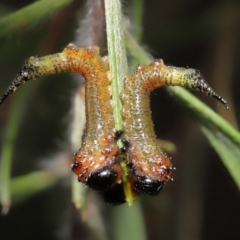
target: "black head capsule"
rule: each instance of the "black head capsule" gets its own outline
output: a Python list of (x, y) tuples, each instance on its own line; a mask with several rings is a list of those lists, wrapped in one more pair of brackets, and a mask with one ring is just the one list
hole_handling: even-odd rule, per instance
[(116, 181), (118, 177), (118, 175), (113, 168), (107, 166), (97, 171), (90, 174), (89, 175), (86, 180), (85, 184), (94, 190), (101, 192), (104, 192), (108, 190)]
[(126, 202), (125, 197), (126, 199), (123, 187), (121, 184), (116, 184), (110, 189), (104, 193), (103, 194), (103, 200), (109, 205), (115, 206), (118, 205), (124, 204)]
[(164, 181), (156, 180), (142, 176), (138, 176), (133, 182), (133, 187), (136, 192), (136, 193), (140, 194), (157, 195), (163, 188), (165, 184), (165, 182)]

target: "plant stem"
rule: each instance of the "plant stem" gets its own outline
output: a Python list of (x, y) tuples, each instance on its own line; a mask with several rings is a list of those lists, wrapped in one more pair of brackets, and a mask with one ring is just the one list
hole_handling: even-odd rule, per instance
[(121, 104), (119, 96), (123, 86), (123, 79), (127, 74), (128, 70), (125, 45), (124, 38), (123, 25), (121, 9), (121, 5), (119, 0), (105, 0), (105, 4), (106, 26), (107, 34), (108, 52), (109, 58), (110, 70), (113, 76), (112, 83), (112, 92), (113, 96), (114, 110), (115, 126), (117, 130), (121, 130), (122, 128)]
[[(110, 70), (112, 74), (112, 97), (114, 108), (114, 113), (115, 127), (118, 131), (123, 129), (123, 122), (121, 112), (121, 107), (120, 94), (122, 90), (124, 77), (127, 75), (128, 71), (126, 52), (124, 35), (122, 18), (121, 5), (120, 0), (105, 0), (105, 13), (106, 19), (107, 37), (109, 60)], [(124, 189), (125, 197), (126, 202), (131, 206), (136, 197), (132, 190), (127, 178), (129, 170), (124, 161), (120, 163), (123, 170), (122, 185)], [(123, 145), (121, 141), (118, 142), (119, 147), (122, 147)]]
[(18, 98), (16, 95), (11, 107), (10, 112), (10, 116), (9, 116), (5, 134), (4, 139), (4, 143), (2, 147), (2, 152), (0, 157), (1, 161), (0, 170), (1, 170), (0, 175), (0, 189), (1, 203), (3, 207), (2, 211), (3, 213), (7, 213), (10, 207), (11, 203), (11, 192), (10, 188), (11, 180), (11, 170), (13, 150), (15, 145), (15, 141), (19, 128), (20, 118), (21, 120), (22, 107), (25, 101), (27, 94), (26, 95), (27, 89), (28, 88), (22, 88), (24, 89), (18, 93), (22, 95)]
[(22, 32), (24, 28), (25, 29), (38, 24), (42, 21), (46, 19), (54, 13), (55, 13), (60, 10), (72, 1), (70, 0), (40, 0), (42, 1), (37, 1), (19, 10), (0, 19), (0, 38), (8, 36), (10, 34), (17, 32)]

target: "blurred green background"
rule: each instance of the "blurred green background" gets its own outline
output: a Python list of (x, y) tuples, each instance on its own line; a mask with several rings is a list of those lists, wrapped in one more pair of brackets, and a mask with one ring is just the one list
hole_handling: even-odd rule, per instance
[[(16, 139), (10, 143), (13, 147), (12, 176), (16, 177), (42, 170), (45, 174), (36, 176), (36, 180), (29, 183), (29, 192), (34, 192), (34, 185), (39, 189), (34, 195), (22, 190), (19, 182), (15, 184), (16, 195), (12, 199), (13, 204), (8, 214), (0, 216), (0, 239), (8, 240), (17, 239), (82, 239), (122, 239), (201, 240), (223, 240), (227, 239), (236, 240), (240, 238), (240, 199), (239, 190), (212, 147), (202, 133), (199, 126), (194, 120), (165, 89), (158, 89), (151, 94), (152, 116), (158, 138), (173, 142), (177, 148), (176, 152), (171, 154), (173, 163), (177, 169), (174, 173), (174, 181), (167, 186), (162, 193), (155, 197), (141, 196), (130, 208), (126, 205), (115, 207), (107, 206), (96, 193), (89, 191), (86, 201), (86, 208), (79, 213), (74, 207), (71, 201), (71, 173), (69, 169), (72, 153), (70, 139), (71, 110), (72, 100), (78, 86), (75, 74), (64, 74), (49, 77), (21, 87), (18, 92), (9, 98), (0, 109), (0, 118), (1, 144), (5, 143), (5, 131), (14, 102), (20, 102), (21, 107), (15, 119), (17, 124)], [(240, 59), (240, 0), (221, 0), (143, 1), (123, 1), (123, 10), (129, 21), (131, 31), (137, 33), (142, 32), (142, 45), (156, 58), (162, 58), (167, 65), (198, 68), (215, 90), (229, 102), (230, 110), (226, 111), (218, 102), (199, 93), (193, 93), (214, 109), (237, 129), (240, 118), (240, 93), (240, 74), (238, 70)], [(85, 1), (57, 1), (50, 0), (51, 4), (33, 10), (29, 16), (24, 13), (24, 19), (36, 19), (29, 21), (24, 20), (14, 21), (12, 30), (10, 30), (10, 22), (0, 28), (0, 92), (3, 93), (18, 71), (26, 58), (33, 55), (41, 56), (61, 51), (69, 42), (73, 42), (78, 38), (76, 30), (79, 24), (84, 22), (84, 14)], [(35, 1), (2, 0), (0, 4), (0, 14), (1, 18)], [(107, 49), (103, 39), (102, 44), (103, 53)], [(86, 32), (82, 32), (81, 39), (87, 38)], [(129, 71), (133, 71), (135, 66), (131, 66)]]

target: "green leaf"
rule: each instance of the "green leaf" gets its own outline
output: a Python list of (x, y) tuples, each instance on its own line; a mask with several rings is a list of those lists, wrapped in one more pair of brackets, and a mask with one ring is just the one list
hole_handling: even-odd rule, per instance
[(145, 240), (147, 239), (147, 235), (145, 227), (144, 217), (143, 215), (141, 203), (140, 201), (136, 201), (132, 207), (130, 208), (126, 205), (122, 205), (118, 207), (114, 208), (111, 209), (111, 221), (113, 225), (113, 239), (118, 240), (123, 240), (127, 239), (136, 240)]
[(11, 174), (12, 156), (14, 149), (15, 140), (17, 135), (22, 114), (22, 107), (24, 103), (27, 96), (27, 88), (24, 88), (23, 90), (15, 94), (20, 96), (21, 97), (16, 96), (14, 100), (10, 110), (10, 114), (6, 128), (4, 136), (4, 142), (2, 147), (2, 151), (0, 157), (0, 200), (3, 207), (3, 212), (7, 212), (10, 207), (11, 203), (11, 192), (10, 188), (11, 180)]
[(53, 185), (56, 181), (60, 179), (61, 175), (59, 173), (49, 170), (41, 170), (43, 171), (38, 171), (32, 172), (28, 174), (14, 178), (11, 182), (11, 189), (14, 203), (17, 203), (26, 199)]
[(226, 121), (220, 116), (199, 100), (191, 94), (184, 89), (177, 87), (168, 88), (173, 95), (194, 117), (199, 123), (203, 132), (206, 136), (214, 148), (221, 158), (222, 162), (226, 167), (233, 178), (239, 189), (240, 189), (240, 136), (239, 132), (235, 129)]
[(47, 18), (64, 7), (72, 1), (70, 0), (40, 0), (42, 1), (37, 1), (19, 10), (0, 19), (0, 38), (7, 36), (15, 32), (21, 32), (26, 28), (32, 27), (36, 24), (40, 24), (39, 23)]
[(235, 143), (229, 138), (220, 131), (219, 131), (213, 127), (202, 127), (202, 130), (215, 149), (216, 151), (222, 159), (223, 163), (228, 170), (231, 174), (234, 180), (238, 185), (239, 189), (240, 189), (239, 183), (240, 181), (240, 150), (239, 145)]
[(112, 84), (112, 92), (114, 108), (114, 116), (116, 124), (116, 129), (121, 131), (122, 127), (121, 104), (120, 98), (120, 94), (123, 84), (123, 78), (127, 75), (128, 71), (127, 61), (126, 54), (126, 49), (124, 39), (123, 25), (121, 8), (121, 4), (119, 0), (115, 1), (109, 0), (105, 0), (106, 29), (107, 33), (107, 37), (108, 51), (110, 70), (113, 75)]

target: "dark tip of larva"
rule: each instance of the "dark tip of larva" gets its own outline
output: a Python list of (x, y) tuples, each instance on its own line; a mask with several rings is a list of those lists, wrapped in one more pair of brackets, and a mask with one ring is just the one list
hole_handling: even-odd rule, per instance
[(125, 198), (125, 194), (123, 188), (121, 184), (117, 184), (114, 186), (109, 190), (103, 194), (103, 200), (109, 205), (115, 206), (118, 205), (124, 204), (126, 202)]
[(7, 94), (5, 93), (0, 99), (0, 106), (10, 94), (11, 93)]
[(219, 101), (224, 105), (227, 110), (229, 109), (229, 107), (227, 101), (223, 98), (214, 92), (213, 91), (212, 97), (218, 100)]
[(86, 185), (87, 185), (94, 190), (101, 192), (107, 191), (115, 182), (117, 178), (117, 173), (115, 172), (113, 168), (107, 166), (107, 167), (102, 168), (102, 169), (92, 173), (89, 175), (86, 181)]
[(160, 180), (156, 180), (142, 176), (138, 176), (135, 180), (133, 184), (134, 189), (137, 193), (141, 194), (156, 195), (162, 190), (165, 184), (165, 182)]
[(0, 99), (0, 105), (15, 91), (17, 88), (18, 86), (14, 81), (7, 89), (4, 94)]
[[(213, 90), (205, 81), (203, 77), (199, 71), (197, 69), (194, 75), (195, 81), (194, 80), (195, 89), (204, 92), (205, 94), (214, 98), (221, 102), (225, 107), (228, 111), (229, 107), (226, 100), (220, 96), (215, 92)], [(192, 75), (191, 77), (193, 78)]]

